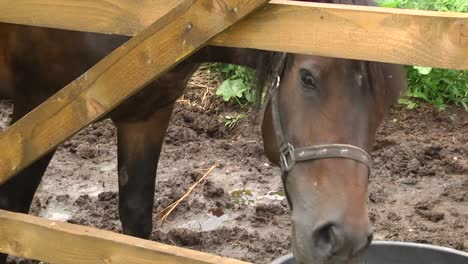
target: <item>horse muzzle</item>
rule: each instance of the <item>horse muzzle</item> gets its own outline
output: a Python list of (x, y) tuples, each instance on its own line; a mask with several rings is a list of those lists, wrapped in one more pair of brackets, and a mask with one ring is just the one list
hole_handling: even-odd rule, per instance
[(340, 264), (359, 263), (372, 240), (372, 233), (370, 224), (368, 221), (363, 225), (359, 227), (350, 227), (350, 225), (339, 219), (328, 219), (320, 224), (312, 226), (306, 221), (304, 216), (294, 216), (293, 212), (292, 224), (293, 240), (293, 250), (297, 263), (310, 264)]

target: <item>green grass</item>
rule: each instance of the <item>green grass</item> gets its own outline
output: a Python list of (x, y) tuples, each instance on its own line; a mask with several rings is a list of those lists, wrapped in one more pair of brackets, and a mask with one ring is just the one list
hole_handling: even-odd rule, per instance
[(410, 9), (428, 10), (441, 11), (467, 12), (468, 12), (468, 1), (464, 0), (381, 0), (377, 1), (381, 6), (388, 7)]
[(227, 127), (230, 129), (233, 129), (239, 122), (241, 120), (247, 117), (246, 115), (241, 113), (242, 114), (224, 115), (220, 115), (218, 119), (218, 121), (222, 123)]
[[(437, 109), (442, 110), (451, 105), (462, 106), (468, 111), (468, 71), (441, 69), (424, 67), (410, 66), (406, 66), (408, 83), (408, 91), (405, 98), (401, 98), (399, 102), (405, 105), (409, 108), (415, 108), (421, 105), (422, 101), (434, 105)], [(396, 8), (413, 9), (442, 11), (468, 12), (468, 0), (381, 0), (377, 2), (382, 6)]]

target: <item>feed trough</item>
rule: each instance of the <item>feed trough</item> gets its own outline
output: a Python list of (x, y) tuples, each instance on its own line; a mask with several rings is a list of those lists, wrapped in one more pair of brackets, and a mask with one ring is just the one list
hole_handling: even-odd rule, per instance
[[(377, 241), (372, 243), (362, 264), (412, 264), (416, 263), (433, 264), (468, 264), (468, 253), (444, 247), (422, 244), (402, 242), (381, 241)], [(290, 254), (279, 258), (272, 262), (272, 264), (296, 264), (291, 253)]]

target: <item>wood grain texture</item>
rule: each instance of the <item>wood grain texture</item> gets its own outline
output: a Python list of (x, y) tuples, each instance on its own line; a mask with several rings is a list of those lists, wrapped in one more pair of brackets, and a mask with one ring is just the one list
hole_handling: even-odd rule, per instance
[(233, 264), (247, 264), (249, 263), (192, 250), (163, 244), (98, 229), (49, 220), (33, 216), (0, 210), (0, 252), (23, 257), (36, 259), (50, 263), (71, 264), (94, 264), (98, 263), (113, 264)]
[(141, 0), (139, 1), (131, 0), (23, 0), (0, 0), (0, 22), (31, 25), (74, 30), (126, 35), (135, 35), (150, 25), (159, 18), (184, 1), (182, 0)]
[[(252, 48), (298, 53), (412, 65), (459, 69), (468, 69), (468, 13), (437, 12), (328, 4), (295, 2), (296, 1), (273, 1), (265, 8), (257, 12), (241, 23), (212, 40), (209, 44), (216, 45)], [(0, 21), (32, 25), (36, 25), (106, 33), (134, 35), (150, 24), (158, 15), (167, 11), (172, 5), (182, 0), (164, 1), (140, 0), (137, 5), (130, 0), (111, 0), (105, 1), (95, 0), (91, 6), (88, 1), (70, 0), (50, 0), (46, 1), (36, 0), (20, 0), (14, 1), (0, 0), (0, 11), (7, 7), (8, 12), (0, 12)], [(68, 10), (66, 15), (60, 15), (52, 18), (44, 11), (49, 10)], [(33, 13), (33, 17), (24, 14)]]
[(269, 50), (343, 58), (376, 61), (401, 64), (426, 66), (443, 68), (468, 69), (468, 13), (447, 13), (412, 10), (388, 9), (373, 7), (328, 5), (322, 4), (302, 4), (286, 5), (286, 1), (277, 1), (276, 4), (270, 4), (261, 12), (256, 12), (247, 20), (236, 25), (216, 38), (211, 44), (235, 47), (260, 48)]
[(203, 46), (208, 40), (245, 16), (268, 2), (268, 0), (185, 0), (177, 6), (129, 41), (117, 49), (85, 73), (0, 134), (0, 148), (2, 152), (0, 159), (0, 183), (4, 182), (87, 125), (104, 115), (159, 75), (163, 73)]

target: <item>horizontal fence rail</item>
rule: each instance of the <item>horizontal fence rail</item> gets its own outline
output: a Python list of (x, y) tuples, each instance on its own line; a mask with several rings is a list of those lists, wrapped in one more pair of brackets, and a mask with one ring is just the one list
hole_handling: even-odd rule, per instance
[(247, 262), (231, 259), (183, 248), (163, 244), (98, 229), (61, 222), (48, 220), (43, 218), (0, 210), (0, 252), (23, 257), (59, 264), (94, 264), (98, 263), (113, 264), (248, 264)]
[[(440, 12), (329, 4), (296, 2), (297, 1), (273, 1), (264, 8), (209, 42), (213, 45), (261, 49), (353, 59), (357, 59), (402, 64), (468, 70), (468, 13)], [(136, 2), (129, 0), (97, 0), (93, 1), (67, 0), (18, 0), (14, 1), (0, 0), (0, 22), (4, 22), (85, 31), (133, 36), (151, 24), (155, 19), (175, 6), (183, 0), (143, 0)]]

